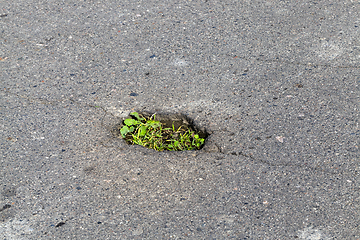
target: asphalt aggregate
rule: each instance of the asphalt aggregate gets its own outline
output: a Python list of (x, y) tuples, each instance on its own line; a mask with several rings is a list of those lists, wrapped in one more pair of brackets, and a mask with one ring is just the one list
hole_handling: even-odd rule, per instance
[[(304, 239), (309, 240), (360, 239), (360, 156), (359, 152), (360, 64), (360, 2), (355, 0), (322, 0), (314, 1), (252, 0), (108, 1), (80, 0), (76, 1), (2, 0), (0, 4), (0, 149), (0, 239), (242, 239)], [(139, 146), (129, 145), (119, 138), (117, 126), (131, 111), (183, 114), (193, 120), (194, 124), (210, 133), (204, 148), (198, 151), (160, 152)]]

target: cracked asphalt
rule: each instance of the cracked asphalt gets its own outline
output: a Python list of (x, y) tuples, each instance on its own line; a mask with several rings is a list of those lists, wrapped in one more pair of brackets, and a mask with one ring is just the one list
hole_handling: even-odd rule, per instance
[[(0, 22), (1, 139), (0, 192), (0, 239), (292, 239), (360, 239), (360, 159), (359, 155), (360, 3), (354, 0), (294, 1), (266, 0), (218, 1), (96, 1), (90, 0), (66, 1), (1, 1)], [(212, 133), (201, 151), (172, 152), (158, 152), (138, 146), (130, 146), (116, 136), (115, 126), (132, 111), (182, 113), (193, 119), (195, 124)]]

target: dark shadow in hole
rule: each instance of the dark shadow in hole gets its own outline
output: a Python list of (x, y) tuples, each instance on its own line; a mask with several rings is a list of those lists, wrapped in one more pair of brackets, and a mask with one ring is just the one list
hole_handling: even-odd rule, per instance
[(6, 209), (11, 208), (11, 205), (7, 204), (5, 204), (0, 210), (0, 212)]
[(60, 222), (56, 225), (55, 226), (55, 227), (59, 227), (65, 224), (65, 222)]

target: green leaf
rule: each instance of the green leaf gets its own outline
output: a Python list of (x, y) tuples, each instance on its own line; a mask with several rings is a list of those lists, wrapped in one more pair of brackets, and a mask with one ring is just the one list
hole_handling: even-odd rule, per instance
[(130, 115), (135, 117), (138, 121), (140, 121), (144, 120), (144, 118), (140, 118), (139, 114), (136, 112), (132, 112)]
[(139, 122), (133, 119), (126, 119), (124, 120), (124, 124), (126, 124), (128, 126), (136, 125), (140, 123)]
[(153, 128), (157, 128), (161, 126), (161, 125), (159, 121), (154, 121), (150, 120), (152, 121), (148, 121), (148, 124)]
[(141, 137), (146, 135), (147, 127), (145, 126), (141, 126), (139, 130), (139, 136), (141, 136)]
[(121, 134), (123, 138), (125, 138), (127, 134), (128, 132), (129, 134), (129, 128), (127, 126), (123, 126), (120, 131)]

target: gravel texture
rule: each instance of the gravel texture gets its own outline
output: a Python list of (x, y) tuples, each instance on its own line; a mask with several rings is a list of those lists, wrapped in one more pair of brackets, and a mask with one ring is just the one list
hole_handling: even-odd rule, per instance
[[(0, 2), (0, 117), (0, 152), (0, 239), (302, 239), (360, 239), (360, 158), (359, 153), (360, 3), (354, 0), (294, 1), (267, 0), (217, 1), (152, 1), (63, 1), (15, 0)], [(132, 111), (182, 113), (194, 120), (195, 124), (211, 133), (204, 148), (199, 151), (175, 152), (158, 152), (138, 146), (130, 146), (115, 136), (114, 127)]]

